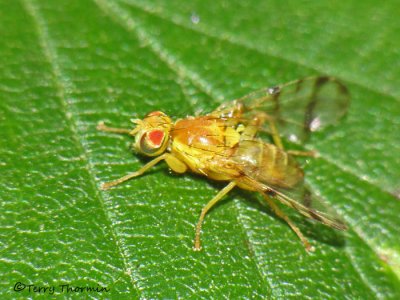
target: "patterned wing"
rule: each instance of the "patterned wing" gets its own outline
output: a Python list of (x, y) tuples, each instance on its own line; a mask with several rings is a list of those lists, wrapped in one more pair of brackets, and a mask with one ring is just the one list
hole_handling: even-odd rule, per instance
[[(259, 90), (236, 100), (223, 104), (210, 114), (217, 117), (236, 118), (240, 119), (244, 123), (261, 114), (265, 114), (274, 121), (280, 134), (292, 141), (302, 141), (306, 140), (311, 132), (319, 130), (327, 125), (336, 123), (346, 112), (348, 108), (350, 100), (350, 96), (347, 87), (335, 78), (331, 77), (322, 76), (320, 77), (310, 77), (294, 81), (278, 86)], [(264, 123), (263, 129), (268, 130), (268, 124)]]
[(341, 230), (348, 229), (344, 223), (330, 207), (326, 205), (323, 199), (312, 191), (307, 185), (304, 180), (304, 175), (297, 162), (288, 154), (272, 144), (266, 144), (259, 140), (245, 140), (240, 143), (233, 154), (220, 160), (219, 163), (224, 162), (224, 165), (231, 169), (235, 169), (234, 174), (237, 174), (235, 178), (240, 187), (247, 189), (254, 190), (275, 199), (296, 210), (303, 215), (320, 222), (328, 226)]

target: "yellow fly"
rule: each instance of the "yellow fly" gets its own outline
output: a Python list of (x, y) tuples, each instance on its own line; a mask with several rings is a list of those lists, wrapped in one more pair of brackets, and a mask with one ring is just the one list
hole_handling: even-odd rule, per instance
[[(137, 119), (131, 120), (137, 125), (133, 130), (107, 127), (104, 123), (99, 123), (98, 129), (103, 131), (128, 134), (135, 137), (134, 147), (139, 153), (155, 158), (137, 171), (116, 180), (102, 184), (104, 190), (130, 179), (141, 175), (163, 159), (174, 172), (183, 173), (189, 170), (215, 180), (230, 182), (202, 209), (195, 231), (194, 250), (201, 250), (200, 235), (203, 220), (208, 211), (231, 190), (236, 187), (260, 193), (278, 216), (285, 220), (301, 240), (308, 251), (313, 249), (299, 229), (279, 208), (273, 200), (277, 200), (306, 216), (333, 228), (341, 230), (347, 229), (346, 225), (331, 211), (323, 205), (323, 201), (309, 190), (304, 183), (304, 173), (293, 156), (313, 156), (315, 152), (285, 151), (281, 139), (281, 135), (292, 141), (305, 141), (311, 132), (318, 130), (329, 124), (334, 124), (346, 113), (349, 103), (349, 94), (347, 88), (337, 79), (330, 77), (311, 77), (270, 88), (265, 88), (233, 101), (222, 104), (214, 111), (203, 116), (188, 117), (174, 122), (163, 112), (157, 111), (147, 114), (143, 120)], [(256, 136), (261, 130), (270, 134), (273, 144), (265, 142)]]

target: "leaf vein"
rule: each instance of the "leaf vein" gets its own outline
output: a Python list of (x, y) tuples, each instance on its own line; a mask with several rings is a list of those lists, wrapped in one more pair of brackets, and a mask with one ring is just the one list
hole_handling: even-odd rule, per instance
[(87, 155), (82, 141), (79, 137), (77, 126), (77, 123), (74, 119), (73, 115), (68, 107), (68, 102), (66, 99), (66, 93), (67, 93), (74, 89), (69, 80), (65, 79), (60, 67), (57, 62), (57, 54), (53, 45), (51, 45), (50, 38), (47, 28), (47, 26), (40, 13), (38, 7), (34, 4), (34, 0), (22, 0), (22, 3), (28, 13), (32, 18), (36, 26), (39, 43), (47, 60), (51, 67), (54, 79), (54, 83), (57, 89), (58, 99), (60, 100), (62, 109), (65, 115), (68, 125), (71, 129), (73, 135), (72, 137), (77, 147), (80, 151), (90, 179), (90, 183), (95, 193), (96, 197), (99, 201), (106, 218), (108, 222), (112, 237), (121, 256), (124, 268), (124, 273), (130, 275), (132, 287), (137, 293), (141, 290), (133, 283), (138, 282), (137, 278), (133, 278), (131, 270), (135, 270), (134, 266), (130, 266), (128, 259), (128, 255), (123, 251), (124, 246), (122, 242), (118, 237), (118, 233), (113, 225), (112, 218), (108, 212), (106, 202), (104, 198), (99, 191), (95, 181), (94, 168)]

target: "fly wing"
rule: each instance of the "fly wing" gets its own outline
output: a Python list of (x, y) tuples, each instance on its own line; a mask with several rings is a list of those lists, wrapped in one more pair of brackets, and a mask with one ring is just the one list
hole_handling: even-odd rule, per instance
[(303, 173), (294, 159), (285, 152), (273, 145), (264, 143), (258, 139), (253, 140), (245, 140), (239, 143), (232, 155), (225, 157), (218, 162), (224, 162), (228, 169), (234, 168), (237, 175), (237, 182), (243, 187), (258, 191), (268, 196), (276, 199), (307, 217), (313, 219), (331, 227), (341, 230), (347, 229), (346, 225), (334, 211), (333, 209), (326, 205), (324, 200), (310, 189), (304, 181)]
[[(264, 88), (236, 100), (223, 104), (216, 109), (211, 115), (229, 118), (237, 118), (244, 123), (248, 122), (261, 113), (267, 115), (275, 124), (280, 134), (292, 141), (302, 141), (306, 140), (311, 132), (319, 130), (327, 125), (334, 124), (345, 114), (348, 108), (350, 100), (350, 96), (348, 90), (345, 85), (335, 78), (331, 77), (322, 76), (318, 77), (310, 77), (290, 82), (276, 87)], [(264, 123), (263, 129), (268, 131), (268, 123)]]

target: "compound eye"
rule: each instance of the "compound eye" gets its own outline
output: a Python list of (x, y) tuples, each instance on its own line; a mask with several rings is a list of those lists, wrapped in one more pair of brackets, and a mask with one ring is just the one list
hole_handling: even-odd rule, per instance
[(166, 136), (164, 130), (154, 129), (143, 134), (140, 140), (140, 150), (144, 153), (148, 155), (157, 155), (159, 151), (162, 147), (164, 143), (165, 137)]

